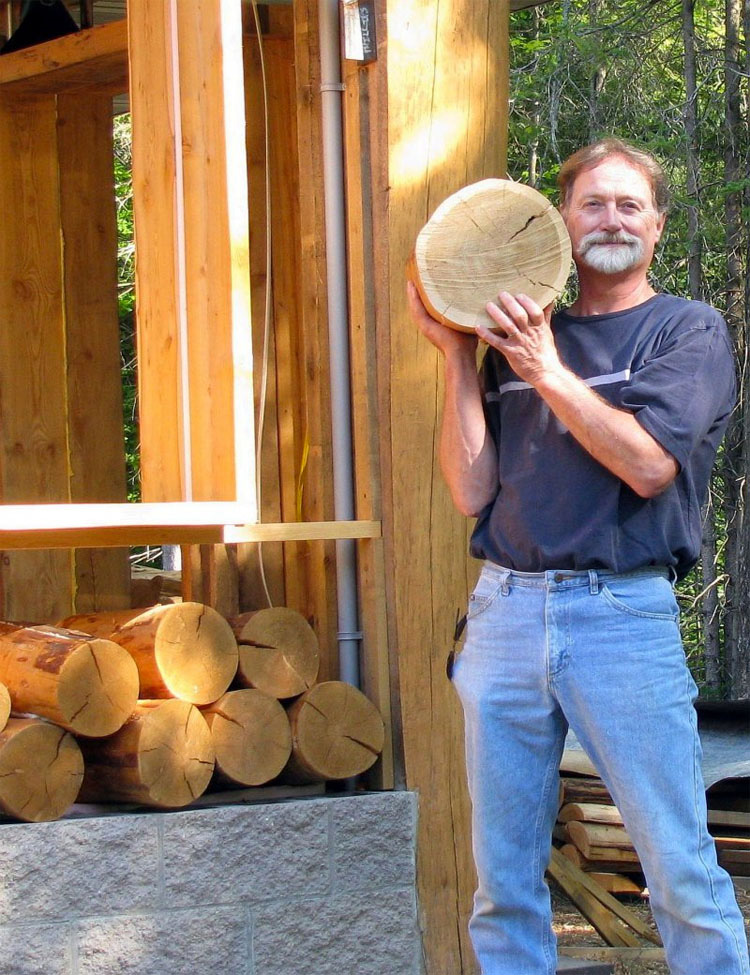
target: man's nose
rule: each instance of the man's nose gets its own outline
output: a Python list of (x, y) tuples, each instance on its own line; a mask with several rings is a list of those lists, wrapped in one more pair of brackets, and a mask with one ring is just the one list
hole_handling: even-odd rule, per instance
[(615, 201), (610, 201), (605, 206), (602, 216), (602, 227), (608, 231), (619, 230), (622, 226), (622, 219), (619, 210)]

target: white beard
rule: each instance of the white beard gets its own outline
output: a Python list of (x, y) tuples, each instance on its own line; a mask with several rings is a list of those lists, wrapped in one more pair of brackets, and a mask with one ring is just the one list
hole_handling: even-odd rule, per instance
[(606, 274), (615, 274), (624, 272), (635, 266), (642, 260), (644, 251), (642, 240), (636, 236), (623, 231), (615, 233), (592, 232), (581, 239), (579, 247), (579, 256), (582, 262), (594, 270)]

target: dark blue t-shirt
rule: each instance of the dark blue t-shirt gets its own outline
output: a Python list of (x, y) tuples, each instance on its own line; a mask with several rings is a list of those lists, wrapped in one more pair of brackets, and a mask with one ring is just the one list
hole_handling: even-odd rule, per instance
[(498, 451), (499, 492), (479, 516), (471, 543), (471, 555), (520, 571), (604, 569), (622, 572), (650, 565), (673, 566), (679, 579), (686, 574), (698, 558), (701, 540), (701, 506), (705, 498), (713, 462), (735, 400), (734, 358), (725, 322), (718, 312), (706, 304), (661, 294), (632, 309), (608, 314), (579, 318), (562, 311), (553, 317), (552, 327), (562, 362), (611, 404), (632, 412), (644, 428), (680, 463), (678, 476), (663, 493), (652, 499), (643, 499), (584, 450), (530, 385), (518, 379), (502, 355), (490, 347), (481, 368), (487, 422)]

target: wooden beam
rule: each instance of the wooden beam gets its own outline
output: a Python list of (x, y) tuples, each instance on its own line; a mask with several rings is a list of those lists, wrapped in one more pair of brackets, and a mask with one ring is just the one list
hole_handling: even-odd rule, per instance
[(242, 89), (241, 0), (195, 0), (188, 5), (169, 0), (130, 0), (129, 7), (137, 309), (143, 498), (150, 501), (241, 498), (255, 505), (251, 344), (246, 162), (244, 142), (244, 104), (235, 94)]
[[(55, 96), (21, 98), (0, 96), (0, 210), (3, 214), (3, 228), (0, 237), (0, 439), (0, 499), (4, 502), (69, 501), (67, 403), (68, 394), (65, 371), (65, 329), (63, 305), (60, 234), (61, 227)], [(4, 556), (0, 564), (2, 580), (2, 610), (4, 618), (52, 621), (72, 612), (73, 574), (71, 552), (20, 552)]]
[[(72, 502), (125, 502), (127, 497), (117, 290), (117, 236), (113, 168), (112, 102), (109, 96), (85, 93), (57, 97), (58, 160), (59, 164), (67, 392), (67, 415), (69, 450), (70, 498)], [(75, 609), (81, 613), (130, 607), (130, 567), (126, 550), (79, 549), (75, 554)]]
[(438, 467), (437, 448), (443, 385), (441, 358), (411, 323), (407, 310), (404, 269), (418, 232), (441, 200), (465, 184), (504, 173), (507, 120), (508, 50), (508, 0), (449, 0), (438, 4), (409, 0), (387, 0), (384, 19), (378, 19), (379, 59), (367, 69), (380, 114), (376, 124), (388, 142), (378, 146), (373, 175), (375, 285), (378, 347), (387, 350), (388, 359), (377, 379), (387, 398), (387, 416), (382, 417), (382, 455), (390, 457), (392, 493), (384, 492), (383, 519), (392, 652), (397, 660), (407, 785), (421, 795), (417, 868), (427, 972), (433, 975), (476, 971), (467, 929), (475, 882), (470, 843), (470, 807), (464, 780), (464, 746), (459, 702), (444, 670), (458, 612), (463, 612), (479, 566), (466, 556), (469, 525), (454, 509)]
[(127, 32), (126, 20), (121, 20), (89, 29), (5, 55), (0, 60), (0, 90), (19, 96), (34, 94), (58, 94), (83, 91), (112, 95), (128, 91)]

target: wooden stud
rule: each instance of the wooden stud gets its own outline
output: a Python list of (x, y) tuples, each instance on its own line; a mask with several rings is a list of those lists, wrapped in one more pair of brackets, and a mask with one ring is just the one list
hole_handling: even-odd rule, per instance
[[(123, 502), (127, 500), (116, 271), (117, 245), (113, 176), (112, 97), (87, 94), (60, 96), (57, 100), (57, 121), (66, 341), (71, 502)], [(130, 573), (127, 549), (80, 549), (75, 552), (76, 589), (74, 602), (79, 612), (130, 606)]]

